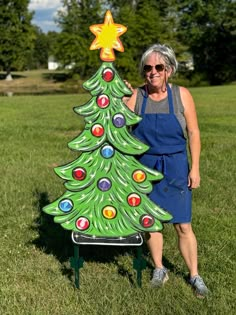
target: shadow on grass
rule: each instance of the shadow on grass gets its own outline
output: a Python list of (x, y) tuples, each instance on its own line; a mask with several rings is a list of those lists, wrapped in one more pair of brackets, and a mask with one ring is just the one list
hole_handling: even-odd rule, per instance
[(64, 82), (68, 80), (71, 76), (69, 73), (59, 72), (55, 73), (43, 73), (42, 76), (44, 80), (53, 80), (55, 82)]
[(33, 244), (45, 253), (54, 255), (61, 263), (67, 261), (70, 254), (71, 248), (70, 234), (59, 225), (54, 223), (53, 217), (46, 214), (42, 211), (42, 208), (50, 203), (47, 192), (40, 192), (36, 190), (35, 193), (35, 206), (38, 211), (38, 216), (35, 221), (32, 229), (37, 230), (38, 234), (39, 235), (37, 239), (33, 240)]
[[(31, 242), (44, 253), (55, 256), (61, 264), (61, 272), (68, 277), (70, 281), (73, 281), (73, 272), (72, 268), (68, 268), (66, 264), (74, 254), (74, 245), (71, 238), (71, 231), (64, 230), (59, 224), (55, 224), (53, 220), (53, 216), (46, 214), (42, 211), (42, 208), (50, 203), (47, 192), (40, 192), (36, 190), (35, 195), (36, 200), (35, 205), (38, 211), (38, 215), (32, 228), (38, 232), (38, 237)], [(120, 261), (119, 256), (128, 256), (133, 259), (136, 255), (137, 248), (130, 246), (118, 246), (96, 245), (80, 245), (79, 249), (81, 258), (82, 256), (85, 262), (108, 263), (112, 263), (116, 265), (120, 275), (128, 278), (131, 285), (134, 285), (133, 275)], [(142, 246), (142, 255), (146, 262), (146, 266), (150, 271), (150, 277), (153, 267), (148, 258), (149, 252), (145, 242)], [(170, 261), (163, 257), (163, 262), (167, 269), (174, 272), (178, 275), (178, 272), (174, 271), (174, 267)], [(179, 273), (182, 277), (184, 274)]]

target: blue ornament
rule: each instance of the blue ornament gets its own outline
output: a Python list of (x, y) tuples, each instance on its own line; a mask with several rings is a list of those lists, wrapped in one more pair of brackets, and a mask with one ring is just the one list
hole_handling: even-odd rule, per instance
[(125, 118), (123, 114), (117, 113), (119, 114), (115, 114), (112, 120), (113, 123), (115, 127), (119, 128), (123, 127), (126, 123), (126, 122)]
[(72, 207), (73, 209), (73, 202), (69, 199), (64, 199), (60, 201), (59, 205), (59, 209), (64, 212), (67, 212), (71, 211)]
[(98, 188), (102, 191), (106, 191), (110, 189), (111, 187), (111, 181), (107, 178), (103, 178), (99, 180), (98, 183)]
[(113, 156), (115, 151), (113, 147), (109, 145), (105, 145), (101, 150), (101, 154), (104, 158), (108, 158), (107, 159), (112, 157)]

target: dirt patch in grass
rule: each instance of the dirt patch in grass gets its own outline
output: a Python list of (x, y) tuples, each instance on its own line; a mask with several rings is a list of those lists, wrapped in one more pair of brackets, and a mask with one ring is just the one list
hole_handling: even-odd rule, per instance
[(81, 90), (82, 83), (74, 80), (68, 80), (69, 76), (68, 73), (61, 71), (39, 70), (33, 70), (35, 71), (12, 72), (12, 80), (5, 80), (6, 74), (2, 72), (0, 74), (0, 94), (6, 94), (10, 93), (19, 94), (34, 94), (59, 93), (63, 92), (70, 93), (75, 93)]

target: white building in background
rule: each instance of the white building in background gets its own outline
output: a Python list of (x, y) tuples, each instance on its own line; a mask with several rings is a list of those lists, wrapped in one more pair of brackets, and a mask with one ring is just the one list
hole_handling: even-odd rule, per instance
[(57, 70), (60, 66), (60, 64), (55, 60), (54, 56), (50, 56), (48, 59), (48, 70)]
[[(50, 56), (48, 59), (48, 70), (56, 70), (63, 67), (62, 66), (59, 62), (58, 62), (55, 60), (54, 56)], [(71, 70), (75, 65), (75, 63), (73, 62), (70, 64), (65, 66), (64, 68), (68, 70)]]

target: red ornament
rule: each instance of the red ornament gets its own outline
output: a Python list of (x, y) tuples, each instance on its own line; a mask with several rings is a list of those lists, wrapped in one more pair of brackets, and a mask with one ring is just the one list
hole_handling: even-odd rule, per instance
[(80, 217), (76, 222), (76, 227), (80, 230), (84, 230), (88, 229), (88, 228), (90, 224), (89, 220), (88, 219), (84, 217)]
[(92, 128), (92, 132), (91, 130), (92, 134), (96, 137), (100, 137), (104, 134), (104, 130), (103, 126), (99, 124), (95, 124)]
[(101, 108), (106, 108), (110, 103), (109, 97), (108, 96), (103, 94), (104, 95), (100, 95), (98, 96), (96, 101), (98, 106)]
[(73, 178), (80, 181), (85, 179), (86, 175), (86, 171), (82, 168), (74, 168), (72, 172)]
[(129, 195), (128, 198), (128, 203), (129, 205), (134, 207), (140, 205), (141, 201), (141, 197), (137, 194), (133, 193)]
[(152, 226), (153, 226), (155, 220), (154, 219), (151, 215), (143, 215), (141, 218), (141, 224), (144, 228), (148, 228)]
[(114, 77), (114, 72), (109, 68), (107, 68), (103, 71), (102, 76), (103, 80), (107, 82), (108, 82), (112, 81)]

